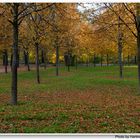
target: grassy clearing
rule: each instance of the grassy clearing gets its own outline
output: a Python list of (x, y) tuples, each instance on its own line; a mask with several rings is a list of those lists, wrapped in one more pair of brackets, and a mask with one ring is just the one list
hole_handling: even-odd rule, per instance
[(19, 103), (18, 106), (12, 106), (7, 103), (10, 101), (10, 94), (11, 74), (0, 74), (0, 132), (3, 133), (7, 132), (42, 133), (101, 133), (129, 133), (140, 132), (140, 98), (138, 90), (137, 67), (124, 67), (124, 78), (119, 80), (118, 73), (118, 67), (111, 66), (109, 67), (81, 67), (76, 70), (73, 67), (69, 73), (66, 68), (60, 68), (60, 76), (56, 77), (55, 74), (55, 68), (49, 68), (46, 70), (41, 69), (41, 84), (36, 84), (35, 75), (35, 71), (27, 72), (19, 72), (18, 79), (19, 82), (18, 87), (18, 99)]

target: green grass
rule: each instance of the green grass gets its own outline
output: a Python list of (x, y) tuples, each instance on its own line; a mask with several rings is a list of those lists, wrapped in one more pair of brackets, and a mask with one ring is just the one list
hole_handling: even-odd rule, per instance
[(36, 84), (36, 72), (32, 70), (31, 72), (23, 71), (18, 73), (18, 106), (13, 106), (9, 104), (10, 99), (11, 85), (11, 73), (6, 74), (2, 73), (0, 75), (0, 122), (0, 133), (15, 133), (19, 132), (24, 133), (85, 133), (127, 133), (140, 132), (140, 123), (139, 119), (140, 111), (140, 105), (139, 103), (140, 99), (138, 87), (137, 71), (137, 67), (135, 66), (124, 67), (124, 76), (121, 80), (119, 77), (119, 70), (117, 66), (111, 66), (107, 67), (78, 67), (78, 69), (72, 68), (69, 73), (65, 67), (60, 68), (60, 76), (55, 76), (55, 68), (49, 68), (45, 70), (41, 68), (40, 73), (41, 84)]

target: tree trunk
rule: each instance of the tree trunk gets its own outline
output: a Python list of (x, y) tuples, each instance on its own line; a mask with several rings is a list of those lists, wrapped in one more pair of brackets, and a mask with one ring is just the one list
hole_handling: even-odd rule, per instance
[(26, 67), (27, 65), (27, 70), (30, 71), (29, 59), (29, 55), (28, 51), (26, 51), (28, 52), (24, 51), (24, 63)]
[(116, 65), (115, 62), (115, 57), (113, 57), (113, 65), (115, 66)]
[(28, 62), (27, 58), (27, 54), (25, 50), (24, 49), (23, 55), (24, 53), (24, 64), (26, 67), (27, 64), (27, 60)]
[(88, 68), (89, 64), (89, 56), (87, 56), (87, 60), (86, 65)]
[(12, 68), (13, 58), (13, 54), (11, 54), (10, 63), (11, 70), (12, 72)]
[(107, 63), (107, 66), (109, 66), (109, 55), (107, 53), (107, 61), (106, 59)]
[(137, 56), (138, 70), (138, 75), (139, 85), (140, 87), (140, 31), (139, 29), (137, 42), (138, 52)]
[(124, 77), (123, 76), (123, 71), (122, 58), (122, 34), (120, 30), (120, 16), (118, 19), (118, 60), (119, 68), (120, 78)]
[(59, 74), (59, 48), (56, 42), (56, 76), (60, 75)]
[(27, 67), (28, 71), (30, 71), (30, 67), (29, 58), (29, 52), (27, 52)]
[(102, 66), (102, 62), (103, 58), (102, 60), (102, 54), (101, 57), (101, 68)]
[(17, 3), (15, 3), (13, 7), (13, 55), (12, 70), (12, 87), (11, 89), (12, 97), (11, 101), (12, 105), (16, 105), (17, 103), (17, 74), (18, 58), (18, 8), (19, 4)]
[(77, 71), (78, 65), (77, 58), (77, 54), (75, 57), (75, 67)]
[(133, 63), (137, 64), (137, 57), (136, 55), (134, 59), (136, 61)]
[(96, 60), (95, 62), (96, 56), (94, 53), (94, 68), (96, 65)]
[(44, 53), (44, 69), (48, 68), (47, 67), (47, 61), (46, 54), (46, 50)]
[(70, 72), (70, 65), (68, 63), (67, 69), (68, 67), (68, 72)]
[(136, 13), (136, 17), (137, 25), (136, 23), (137, 27), (137, 56), (138, 70), (138, 74), (139, 88), (140, 86), (140, 5), (138, 2), (136, 5), (136, 11), (137, 9)]
[(37, 79), (37, 83), (40, 84), (40, 79), (39, 66), (39, 50), (38, 43), (35, 43), (36, 53), (36, 73)]
[(5, 68), (5, 73), (7, 73), (7, 69), (8, 61), (8, 54), (6, 48), (3, 53), (3, 64)]
[(17, 68), (19, 68), (20, 60), (20, 55), (21, 54), (17, 53)]
[(122, 71), (123, 67), (122, 62), (122, 47), (121, 47), (119, 42), (118, 51), (118, 60), (119, 64), (120, 78), (124, 77), (123, 76), (123, 72)]
[(71, 59), (69, 52), (68, 54), (68, 64), (67, 69), (68, 67), (68, 72), (70, 72)]

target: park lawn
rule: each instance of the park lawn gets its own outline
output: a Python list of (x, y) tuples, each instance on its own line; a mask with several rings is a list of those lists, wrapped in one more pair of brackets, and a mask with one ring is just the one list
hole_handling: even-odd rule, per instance
[(137, 66), (130, 66), (124, 67), (124, 78), (120, 80), (119, 76), (118, 67), (116, 66), (111, 66), (107, 67), (105, 66), (103, 67), (78, 67), (78, 69), (72, 68), (70, 72), (67, 71), (67, 68), (60, 68), (60, 76), (56, 77), (55, 74), (55, 68), (49, 68), (45, 70), (42, 67), (40, 71), (41, 80), (41, 84), (36, 83), (35, 71), (28, 72), (26, 71), (19, 72), (18, 77), (18, 106), (13, 106), (9, 104), (10, 99), (11, 73), (5, 74), (0, 73), (0, 133), (17, 133), (15, 132), (23, 133), (136, 133), (140, 132), (140, 93), (138, 89), (137, 70)]

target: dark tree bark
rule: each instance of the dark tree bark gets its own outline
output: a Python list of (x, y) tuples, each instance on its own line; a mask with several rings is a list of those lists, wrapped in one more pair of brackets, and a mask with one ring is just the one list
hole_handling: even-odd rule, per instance
[(20, 55), (21, 54), (17, 53), (17, 68), (19, 68), (20, 60)]
[(24, 61), (25, 67), (27, 65), (28, 61), (28, 59), (26, 51), (24, 49), (23, 55), (24, 53)]
[(29, 52), (27, 52), (27, 67), (28, 71), (30, 71), (30, 67), (29, 58)]
[(116, 65), (115, 61), (115, 57), (113, 57), (113, 65), (115, 66)]
[(88, 67), (89, 65), (89, 56), (87, 56), (86, 66)]
[(118, 17), (118, 60), (119, 68), (120, 78), (124, 77), (123, 76), (123, 70), (122, 57), (122, 34), (120, 30), (120, 17)]
[(37, 79), (37, 83), (40, 84), (40, 79), (39, 66), (39, 45), (36, 41), (35, 45), (36, 51), (36, 73)]
[(124, 77), (123, 76), (123, 70), (122, 57), (122, 47), (120, 43), (118, 43), (118, 58), (119, 68), (120, 78)]
[(26, 67), (27, 65), (27, 70), (30, 71), (29, 56), (28, 50), (27, 53), (24, 49), (24, 63)]
[(70, 58), (70, 66), (75, 66), (75, 63), (76, 55), (72, 55), (71, 53)]
[(135, 56), (134, 59), (134, 63), (137, 64), (137, 56)]
[(55, 39), (55, 43), (56, 55), (56, 61), (55, 66), (56, 64), (56, 76), (59, 76), (59, 50), (58, 41), (58, 37), (57, 35)]
[(102, 54), (101, 56), (101, 68), (102, 66), (102, 60), (103, 62)]
[(109, 66), (109, 56), (108, 53), (106, 58), (107, 58), (106, 62), (107, 60), (107, 66)]
[(30, 67), (29, 56), (29, 52), (27, 50), (27, 70), (30, 71)]
[(75, 67), (77, 71), (78, 66), (77, 55), (75, 57)]
[(71, 57), (69, 53), (68, 54), (68, 62), (67, 69), (68, 67), (68, 72), (70, 72), (71, 59)]
[(138, 70), (138, 74), (139, 86), (140, 88), (140, 4), (138, 3), (137, 2), (136, 9), (136, 21), (137, 35), (137, 58)]
[(6, 49), (5, 49), (3, 53), (3, 64), (5, 68), (5, 73), (7, 73), (8, 60), (8, 53)]
[(68, 72), (70, 72), (70, 65), (68, 63), (67, 69), (68, 67)]
[(96, 65), (96, 55), (94, 53), (94, 68)]
[(56, 42), (56, 76), (59, 76), (59, 48)]
[[(138, 38), (137, 38), (137, 48), (138, 48), (137, 59), (138, 60), (137, 63), (138, 63), (138, 79), (139, 79), (139, 85), (140, 85), (140, 25), (139, 26), (137, 34), (138, 34)], [(139, 24), (140, 24), (140, 19), (139, 19)], [(139, 17), (140, 18), (140, 17)]]
[(137, 60), (139, 61), (137, 61), (138, 65), (138, 73), (139, 85), (140, 87), (140, 29), (139, 29), (137, 42), (138, 52)]
[(17, 103), (17, 75), (18, 59), (18, 32), (19, 34), (18, 29), (18, 25), (19, 27), (18, 22), (18, 12), (19, 4), (17, 3), (15, 3), (13, 7), (13, 55), (12, 70), (12, 87), (11, 89), (12, 97), (11, 101), (12, 105), (16, 105)]
[(10, 63), (11, 70), (12, 72), (12, 68), (13, 58), (13, 54), (11, 54)]

